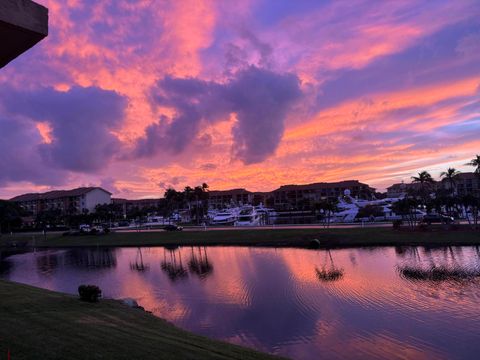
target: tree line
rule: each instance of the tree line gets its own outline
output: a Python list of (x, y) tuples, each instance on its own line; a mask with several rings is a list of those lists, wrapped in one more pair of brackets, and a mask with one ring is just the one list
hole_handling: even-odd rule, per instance
[[(179, 191), (172, 188), (166, 190), (163, 198), (158, 199), (156, 206), (129, 206), (127, 210), (121, 203), (99, 204), (92, 213), (87, 210), (79, 213), (74, 209), (67, 209), (65, 212), (60, 209), (46, 209), (35, 214), (33, 219), (34, 226), (30, 227), (23, 226), (24, 230), (36, 229), (72, 227), (73, 228), (77, 227), (81, 224), (89, 224), (102, 223), (110, 224), (128, 219), (140, 221), (149, 215), (154, 214), (168, 218), (174, 213), (180, 210), (186, 210), (189, 214), (190, 218), (196, 223), (201, 224), (208, 210), (208, 185), (205, 183), (195, 187), (186, 186), (183, 190)], [(0, 200), (0, 233), (10, 232), (22, 228), (22, 218), (33, 217), (33, 214), (28, 212), (15, 202)]]
[(418, 220), (417, 209), (422, 209), (429, 213), (435, 211), (440, 214), (445, 214), (456, 218), (465, 216), (468, 222), (476, 228), (478, 224), (480, 205), (480, 172), (480, 155), (476, 155), (476, 157), (466, 164), (475, 168), (474, 171), (477, 181), (477, 186), (476, 193), (472, 183), (472, 192), (468, 192), (464, 194), (459, 194), (457, 190), (457, 181), (460, 171), (454, 168), (449, 168), (440, 174), (440, 179), (449, 186), (435, 186), (436, 182), (428, 171), (422, 171), (412, 178), (412, 183), (418, 185), (414, 188), (410, 188), (405, 197), (392, 205), (392, 210), (406, 220), (409, 226), (414, 227)]

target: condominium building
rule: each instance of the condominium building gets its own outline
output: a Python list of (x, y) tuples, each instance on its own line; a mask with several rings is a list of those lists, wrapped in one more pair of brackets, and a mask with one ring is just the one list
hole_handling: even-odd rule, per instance
[(217, 190), (209, 191), (209, 207), (214, 208), (222, 208), (226, 206), (235, 206), (247, 204), (251, 204), (253, 200), (253, 193), (242, 188), (226, 190)]
[(43, 193), (29, 193), (17, 196), (9, 200), (17, 203), (34, 216), (43, 211), (54, 210), (59, 210), (61, 214), (77, 214), (94, 211), (96, 206), (102, 204), (111, 204), (111, 193), (99, 187), (81, 187), (70, 190), (56, 190)]
[[(461, 196), (469, 194), (480, 195), (480, 175), (472, 172), (465, 173), (461, 173), (457, 175), (453, 178), (453, 183), (454, 189), (457, 194)], [(452, 183), (447, 179), (443, 179), (442, 186), (447, 189), (451, 189)]]
[(402, 198), (407, 195), (411, 195), (419, 192), (422, 190), (422, 186), (427, 189), (433, 192), (438, 188), (440, 183), (436, 181), (431, 182), (433, 183), (423, 184), (417, 182), (411, 183), (398, 183), (394, 184), (387, 188), (387, 198)]
[(165, 199), (161, 198), (141, 199), (131, 200), (120, 198), (112, 198), (112, 203), (121, 206), (124, 214), (127, 214), (136, 209), (140, 210), (147, 209), (156, 209), (161, 207)]
[(368, 185), (360, 182), (357, 180), (347, 180), (344, 181), (328, 183), (324, 182), (301, 185), (285, 185), (273, 191), (274, 206), (277, 208), (285, 207), (292, 207), (296, 208), (310, 205), (323, 199), (333, 198), (337, 198), (342, 195), (348, 190), (351, 196), (354, 197), (368, 199), (372, 198), (375, 190)]

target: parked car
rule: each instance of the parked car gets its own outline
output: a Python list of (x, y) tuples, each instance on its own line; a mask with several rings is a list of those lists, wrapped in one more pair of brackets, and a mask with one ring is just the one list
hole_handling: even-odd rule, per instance
[(83, 233), (88, 233), (92, 230), (91, 229), (90, 225), (86, 224), (80, 224), (79, 227), (79, 231)]
[(428, 214), (423, 216), (422, 221), (422, 222), (431, 225), (429, 224), (435, 223), (450, 224), (455, 222), (454, 218), (449, 216), (438, 214)]
[(163, 227), (163, 229), (167, 231), (182, 231), (183, 229), (183, 227), (175, 225), (176, 224), (170, 224)]

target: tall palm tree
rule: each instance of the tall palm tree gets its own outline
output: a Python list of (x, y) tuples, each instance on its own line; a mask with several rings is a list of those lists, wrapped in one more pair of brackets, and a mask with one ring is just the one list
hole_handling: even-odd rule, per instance
[(188, 209), (190, 210), (191, 208), (191, 202), (193, 199), (194, 189), (189, 186), (186, 186), (184, 189), (184, 197), (186, 201)]
[(466, 164), (465, 165), (473, 166), (477, 168), (474, 171), (475, 173), (480, 175), (480, 155), (477, 154), (476, 157)]
[(448, 168), (448, 170), (441, 173), (440, 176), (442, 178), (446, 179), (448, 182), (450, 186), (450, 191), (451, 189), (452, 193), (455, 193), (456, 183), (455, 177), (459, 174), (460, 174), (460, 171), (458, 171), (454, 168)]
[(420, 194), (419, 194), (423, 200), (423, 205), (427, 206), (428, 198), (428, 196), (431, 190), (432, 186), (435, 182), (431, 175), (427, 171), (423, 171), (419, 173), (418, 172), (418, 176), (412, 176), (412, 183), (416, 183), (420, 184)]

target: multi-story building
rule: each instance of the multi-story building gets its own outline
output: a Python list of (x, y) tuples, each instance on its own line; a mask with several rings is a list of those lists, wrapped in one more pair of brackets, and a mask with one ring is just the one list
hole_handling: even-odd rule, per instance
[(82, 187), (70, 190), (56, 190), (43, 193), (30, 193), (17, 196), (9, 200), (17, 203), (34, 216), (43, 211), (54, 210), (59, 210), (61, 214), (77, 214), (94, 211), (96, 206), (102, 204), (111, 204), (111, 193), (99, 187)]
[(350, 192), (350, 196), (367, 199), (371, 199), (375, 191), (375, 190), (368, 185), (360, 182), (357, 180), (348, 180), (344, 181), (328, 183), (324, 182), (301, 185), (285, 185), (273, 191), (274, 206), (277, 208), (286, 208), (290, 207), (297, 208), (311, 205), (324, 199), (333, 198), (337, 198), (345, 193), (346, 189)]
[[(453, 180), (455, 191), (455, 193), (461, 196), (469, 194), (480, 195), (480, 175), (472, 172), (467, 172), (465, 173), (461, 173), (455, 176)], [(450, 189), (452, 184), (448, 179), (442, 179), (442, 186), (446, 189)]]
[(112, 203), (118, 205), (122, 207), (123, 214), (127, 214), (136, 209), (140, 210), (147, 209), (157, 209), (161, 207), (162, 202), (166, 200), (162, 198), (150, 199), (143, 199), (131, 200), (119, 198), (112, 198)]
[(433, 183), (423, 184), (417, 182), (413, 183), (398, 183), (394, 184), (387, 188), (387, 198), (402, 198), (409, 195), (417, 194), (422, 191), (422, 186), (424, 186), (424, 189), (432, 192), (436, 191), (440, 183), (436, 181), (431, 182)]
[(402, 182), (400, 183), (396, 183), (388, 187), (387, 188), (387, 197), (390, 198), (401, 198), (405, 197), (412, 188), (413, 187), (411, 183), (406, 183)]
[(253, 205), (257, 206), (261, 204), (269, 207), (273, 206), (273, 193), (271, 192), (254, 192), (253, 195), (252, 205)]
[(209, 191), (209, 207), (218, 209), (227, 206), (237, 206), (245, 204), (251, 204), (253, 201), (253, 193), (242, 188), (237, 189), (225, 190), (217, 190)]

